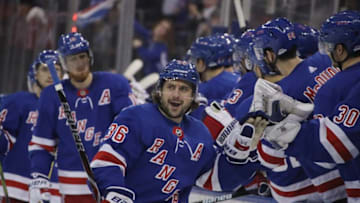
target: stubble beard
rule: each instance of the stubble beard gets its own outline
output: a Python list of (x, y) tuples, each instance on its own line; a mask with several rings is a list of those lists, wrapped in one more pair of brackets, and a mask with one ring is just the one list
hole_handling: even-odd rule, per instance
[(78, 74), (74, 74), (70, 72), (69, 73), (69, 77), (75, 81), (80, 83), (85, 81), (88, 77), (90, 73), (90, 72), (88, 69), (86, 72), (82, 72)]
[(190, 106), (186, 107), (187, 108), (182, 107), (179, 112), (180, 113), (178, 113), (174, 115), (171, 111), (169, 106), (170, 106), (169, 102), (165, 103), (162, 99), (161, 102), (160, 106), (161, 110), (165, 113), (167, 117), (172, 118), (174, 119), (183, 117), (185, 114), (187, 110)]

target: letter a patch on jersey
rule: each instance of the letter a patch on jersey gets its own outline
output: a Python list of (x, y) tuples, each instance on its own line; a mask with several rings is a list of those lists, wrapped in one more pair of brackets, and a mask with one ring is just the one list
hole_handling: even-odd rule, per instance
[(100, 106), (108, 104), (110, 104), (111, 100), (110, 91), (109, 89), (104, 89), (102, 93), (101, 98), (99, 100), (98, 105)]

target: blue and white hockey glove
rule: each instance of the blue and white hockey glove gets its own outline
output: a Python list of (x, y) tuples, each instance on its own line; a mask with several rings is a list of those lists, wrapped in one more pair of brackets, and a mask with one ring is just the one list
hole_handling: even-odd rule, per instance
[(247, 120), (242, 126), (238, 122), (234, 129), (231, 133), (226, 141), (224, 146), (224, 150), (227, 155), (230, 159), (234, 159), (239, 162), (246, 162), (249, 160), (256, 161), (251, 157), (249, 157), (251, 151), (254, 151), (260, 139), (262, 138), (264, 130), (268, 123), (268, 121), (262, 117), (258, 116), (259, 117), (252, 117)]
[(50, 183), (46, 175), (35, 173), (31, 175), (33, 176), (33, 178), (30, 183), (29, 188), (29, 196), (30, 203), (46, 203), (50, 202), (51, 193), (47, 190), (50, 188)]
[(205, 115), (203, 119), (203, 123), (206, 125), (209, 130), (217, 145), (219, 146), (223, 146), (225, 142), (225, 141), (231, 132), (234, 128), (235, 124), (238, 123), (236, 119), (234, 119), (228, 111), (216, 101), (213, 101), (210, 105), (205, 108)]
[(105, 198), (105, 202), (110, 203), (133, 203), (135, 199), (135, 195), (132, 191), (125, 188), (114, 187), (114, 188), (107, 190), (107, 193)]
[(301, 128), (301, 124), (300, 123), (301, 119), (297, 115), (293, 114), (289, 114), (287, 117), (277, 124), (265, 128), (265, 139), (269, 141), (276, 148), (281, 150), (285, 150), (288, 146), (288, 144), (292, 142), (296, 137)]
[(292, 114), (296, 115), (304, 121), (311, 113), (313, 111), (314, 105), (310, 103), (305, 103), (298, 101), (287, 95), (282, 92), (282, 88), (276, 84), (262, 79), (258, 79), (254, 89), (254, 97), (250, 111), (264, 111), (269, 117), (270, 121), (275, 123), (279, 122), (285, 118), (288, 114)]

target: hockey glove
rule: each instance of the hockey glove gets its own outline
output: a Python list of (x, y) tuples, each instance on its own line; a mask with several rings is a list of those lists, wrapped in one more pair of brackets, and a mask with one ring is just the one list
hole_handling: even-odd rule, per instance
[(258, 116), (259, 117), (252, 117), (247, 120), (241, 127), (238, 122), (235, 126), (225, 143), (224, 148), (225, 153), (232, 159), (237, 160), (241, 162), (247, 162), (250, 152), (256, 149), (257, 144), (262, 137), (264, 130), (268, 123), (268, 121), (262, 117)]
[(133, 203), (135, 199), (135, 194), (131, 191), (127, 189), (123, 188), (121, 189), (112, 189), (107, 192), (105, 200), (106, 203)]
[(46, 203), (50, 202), (51, 193), (47, 190), (50, 188), (50, 183), (45, 175), (40, 174), (36, 174), (31, 176), (33, 176), (33, 178), (30, 183), (29, 188), (29, 192), (30, 198), (29, 196), (30, 201), (28, 202), (33, 203)]
[(286, 118), (277, 124), (272, 126), (266, 127), (265, 130), (265, 139), (269, 141), (274, 147), (278, 149), (285, 150), (288, 146), (288, 144), (292, 142), (296, 137), (301, 128), (301, 125), (299, 121), (299, 117), (298, 116), (293, 114), (289, 114)]
[(253, 109), (259, 109), (263, 108), (263, 110), (269, 117), (270, 121), (279, 122), (285, 118), (289, 114), (293, 114), (298, 115), (300, 119), (304, 120), (310, 115), (314, 108), (313, 104), (300, 102), (287, 95), (283, 93), (281, 87), (278, 85), (262, 79), (258, 79), (258, 80), (255, 86), (253, 104)]
[(218, 103), (215, 101), (211, 103), (211, 105), (205, 108), (205, 117), (203, 118), (203, 122), (208, 128), (212, 136), (216, 141), (217, 146), (223, 146), (226, 139), (234, 128), (235, 124), (238, 123), (230, 114), (230, 113)]
[(138, 104), (144, 104), (149, 97), (149, 95), (146, 91), (139, 83), (140, 82), (134, 81), (136, 80), (131, 80), (130, 85), (130, 86)]

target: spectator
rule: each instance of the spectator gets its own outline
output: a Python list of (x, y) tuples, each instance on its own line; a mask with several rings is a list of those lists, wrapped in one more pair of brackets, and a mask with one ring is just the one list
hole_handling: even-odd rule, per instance
[(135, 22), (135, 34), (141, 38), (136, 38), (133, 42), (134, 47), (137, 55), (142, 59), (144, 63), (143, 72), (144, 76), (154, 72), (158, 72), (167, 64), (168, 58), (168, 53), (171, 46), (170, 43), (172, 35), (172, 22), (166, 19), (162, 19), (154, 26), (152, 32), (151, 32), (137, 22)]

